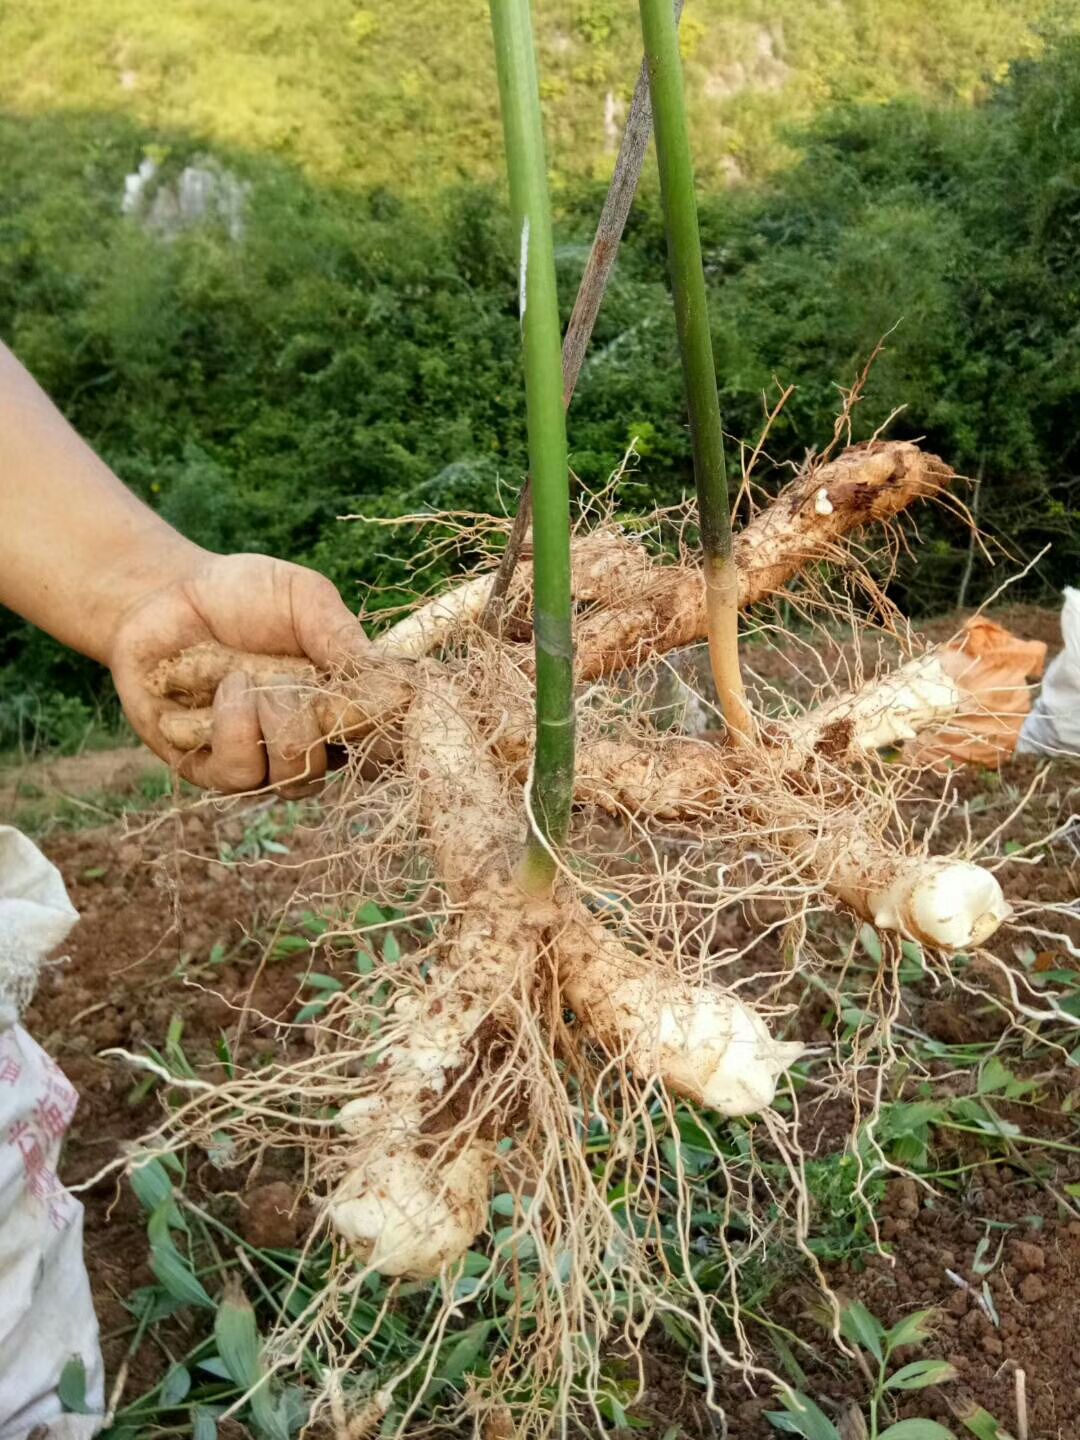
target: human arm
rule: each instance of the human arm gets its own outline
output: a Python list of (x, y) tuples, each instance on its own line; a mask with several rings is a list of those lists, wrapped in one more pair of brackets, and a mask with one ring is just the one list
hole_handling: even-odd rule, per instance
[(188, 541), (133, 495), (79, 436), (7, 348), (0, 344), (0, 601), (65, 644), (109, 667), (128, 718), (146, 744), (199, 785), (227, 791), (254, 789), (266, 781), (285, 789), (319, 778), (326, 767), (325, 747), (311, 706), (290, 685), (251, 687), (239, 671), (219, 685), (215, 706), (213, 750), (184, 757), (170, 749), (160, 732), (159, 717), (166, 705), (144, 682), (159, 660), (207, 639), (260, 654), (305, 656), (323, 670), (366, 652), (370, 642), (330, 581), (316, 572), (262, 555), (216, 555)]

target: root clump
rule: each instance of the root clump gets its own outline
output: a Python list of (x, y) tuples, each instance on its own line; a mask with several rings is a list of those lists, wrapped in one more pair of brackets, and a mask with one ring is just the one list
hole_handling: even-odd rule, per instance
[[(648, 1324), (666, 1315), (693, 1336), (709, 1391), (714, 1364), (756, 1368), (732, 1295), (704, 1284), (689, 1251), (693, 1201), (679, 1156), (661, 1138), (741, 1126), (742, 1158), (706, 1139), (726, 1210), (760, 1211), (762, 1146), (788, 1173), (793, 1200), (771, 1200), (805, 1236), (801, 1161), (791, 1141), (796, 1064), (809, 1050), (792, 1019), (792, 981), (832, 965), (836, 927), (853, 916), (883, 932), (881, 1043), (898, 1000), (889, 972), (904, 941), (937, 956), (981, 948), (1012, 914), (994, 874), (965, 854), (931, 856), (904, 820), (912, 772), (879, 758), (956, 711), (963, 697), (933, 654), (917, 644), (882, 602), (880, 582), (850, 548), (859, 529), (945, 491), (951, 472), (911, 444), (874, 442), (801, 474), (739, 534), (735, 549), (742, 609), (772, 601), (798, 573), (804, 588), (782, 595), (802, 617), (792, 677), (808, 704), (768, 683), (757, 684), (758, 743), (726, 746), (682, 731), (656, 700), (665, 653), (703, 640), (707, 619), (701, 574), (683, 555), (667, 560), (605, 518), (574, 540), (579, 694), (574, 829), (550, 896), (526, 895), (514, 867), (528, 825), (531, 655), (523, 645), (485, 635), (475, 623), (486, 596), (478, 577), (416, 610), (387, 633), (370, 667), (327, 678), (295, 663), (296, 683), (318, 691), (325, 734), (348, 745), (351, 760), (326, 807), (327, 849), (338, 856), (339, 883), (323, 898), (348, 936), (351, 897), (362, 896), (422, 918), (407, 955), (373, 962), (331, 998), (311, 1057), (201, 1091), (168, 1116), (150, 1143), (164, 1149), (209, 1141), (226, 1124), (241, 1155), (298, 1142), (308, 1156), (308, 1182), (337, 1255), (320, 1301), (282, 1329), (280, 1353), (299, 1353), (314, 1333), (343, 1356), (336, 1395), (355, 1358), (343, 1316), (369, 1276), (434, 1281), (440, 1300), (413, 1362), (380, 1377), (379, 1405), (403, 1434), (424, 1390), (413, 1382), (435, 1353), (463, 1292), (480, 1297), (509, 1272), (517, 1276), (513, 1373), (534, 1378), (527, 1395), (512, 1383), (505, 1355), (468, 1394), (475, 1415), (512, 1413), (517, 1434), (543, 1433), (553, 1413), (596, 1416), (603, 1349), (614, 1345), (635, 1356)], [(214, 687), (237, 658), (203, 647), (161, 667), (154, 683), (175, 704), (165, 722), (178, 750), (212, 743)], [(868, 678), (837, 636), (846, 624), (855, 637), (886, 640), (900, 663)], [(772, 912), (750, 946), (723, 943), (725, 915)], [(804, 567), (842, 561), (844, 589), (833, 593)], [(518, 573), (504, 613), (528, 615), (528, 571)], [(875, 623), (857, 614), (850, 596), (859, 586)], [(760, 620), (761, 646), (770, 647), (773, 621)]]

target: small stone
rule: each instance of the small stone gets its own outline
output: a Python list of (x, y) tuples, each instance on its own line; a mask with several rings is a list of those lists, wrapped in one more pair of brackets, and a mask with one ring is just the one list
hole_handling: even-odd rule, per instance
[(292, 1187), (283, 1181), (272, 1181), (254, 1188), (244, 1196), (244, 1209), (241, 1226), (244, 1237), (254, 1248), (294, 1248), (298, 1239), (301, 1226), (301, 1217), (297, 1212), (296, 1195)]
[(1002, 1342), (995, 1334), (988, 1334), (983, 1336), (981, 1343), (981, 1347), (985, 1353), (991, 1356), (998, 1357), (1002, 1355), (1004, 1347)]
[(1045, 1252), (1041, 1246), (1025, 1241), (1017, 1240), (1012, 1243), (1011, 1249), (1012, 1259), (1018, 1272), (1024, 1276), (1045, 1270), (1046, 1260)]
[(887, 1202), (896, 1215), (910, 1219), (918, 1215), (920, 1209), (918, 1188), (915, 1181), (909, 1177), (899, 1177), (889, 1182), (887, 1193)]
[(1046, 1283), (1037, 1273), (1029, 1273), (1023, 1281), (1020, 1287), (1020, 1294), (1022, 1299), (1029, 1304), (1035, 1303), (1041, 1300), (1046, 1294)]
[(959, 1317), (963, 1316), (967, 1313), (969, 1302), (969, 1293), (965, 1290), (957, 1289), (947, 1302), (946, 1307), (949, 1313)]

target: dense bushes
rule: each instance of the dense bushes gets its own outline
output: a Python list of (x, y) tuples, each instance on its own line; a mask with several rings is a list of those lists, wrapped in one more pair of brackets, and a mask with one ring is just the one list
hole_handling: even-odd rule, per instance
[[(119, 474), (188, 533), (216, 549), (260, 548), (320, 565), (353, 598), (361, 585), (398, 586), (414, 532), (337, 523), (343, 513), (399, 514), (438, 507), (498, 508), (518, 482), (524, 456), (513, 252), (500, 193), (460, 188), (423, 207), (384, 191), (362, 194), (314, 186), (275, 161), (219, 152), (220, 161), (252, 183), (243, 241), (207, 224), (165, 241), (118, 213), (123, 178), (153, 139), (165, 181), (202, 148), (188, 137), (144, 134), (100, 115), (0, 120), (0, 331)], [(703, 206), (725, 420), (733, 435), (754, 437), (774, 376), (799, 387), (769, 439), (774, 460), (795, 459), (830, 435), (838, 394), (882, 335), (891, 332), (857, 417), (863, 435), (903, 405), (893, 433), (919, 435), (968, 474), (983, 474), (980, 516), (1026, 558), (1052, 539), (1055, 548), (1029, 584), (1049, 588), (1076, 577), (1080, 538), (1070, 537), (1078, 459), (1074, 412), (1080, 393), (1080, 43), (1065, 39), (1041, 61), (1023, 62), (983, 105), (936, 111), (905, 103), (834, 111), (801, 140), (805, 159), (766, 191), (732, 190)], [(628, 502), (636, 506), (679, 494), (690, 478), (658, 215), (648, 193), (637, 209), (570, 420), (575, 467), (587, 484), (601, 481), (636, 434), (642, 459)], [(96, 678), (7, 620), (0, 634), (0, 699), (34, 688), (90, 695)], [(965, 542), (960, 528), (941, 517), (926, 528), (914, 608), (937, 609), (953, 601)], [(563, 303), (569, 308), (601, 195), (593, 190), (563, 197), (559, 262)], [(972, 594), (984, 594), (997, 578), (983, 571)]]
[[(215, 146), (237, 146), (289, 162), (322, 181), (425, 195), (464, 178), (496, 183), (503, 175), (501, 130), (487, 7), (472, 0), (434, 0), (422, 6), (392, 5), (383, 0), (248, 0), (223, 6), (188, 0), (148, 7), (144, 0), (98, 0), (80, 6), (62, 0), (5, 6), (0, 86), (5, 105), (22, 114), (62, 109), (125, 114), (135, 126), (190, 129)], [(1075, 9), (1070, 0), (856, 0), (825, 4), (810, 0), (692, 0), (681, 26), (700, 171), (709, 184), (732, 172), (757, 180), (794, 158), (781, 129), (806, 120), (837, 99), (877, 102), (901, 95), (968, 100), (979, 96), (1013, 58), (1039, 50), (1038, 22), (1055, 7), (1065, 16)], [(629, 96), (639, 38), (637, 6), (627, 0), (544, 0), (533, 7), (554, 185), (603, 173), (614, 155), (614, 119)]]

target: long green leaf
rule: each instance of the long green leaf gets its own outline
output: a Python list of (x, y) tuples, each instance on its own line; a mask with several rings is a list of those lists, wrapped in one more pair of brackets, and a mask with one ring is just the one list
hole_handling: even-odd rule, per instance
[(177, 1249), (169, 1228), (171, 1215), (176, 1206), (170, 1195), (159, 1204), (151, 1216), (147, 1226), (150, 1245), (150, 1267), (156, 1278), (172, 1298), (182, 1303), (213, 1309), (214, 1303), (187, 1261)]
[(935, 1421), (928, 1419), (907, 1419), (896, 1423), (880, 1434), (879, 1440), (955, 1440), (954, 1432)]
[(182, 1364), (177, 1363), (170, 1369), (161, 1385), (160, 1394), (161, 1404), (166, 1408), (178, 1405), (185, 1399), (190, 1390), (192, 1381), (190, 1371)]
[(960, 1415), (961, 1422), (967, 1430), (979, 1440), (1013, 1440), (1012, 1436), (991, 1413), (981, 1406), (977, 1406), (970, 1413)]
[[(154, 1156), (136, 1165), (129, 1173), (129, 1182), (140, 1204), (151, 1215), (166, 1201), (173, 1202), (174, 1190), (173, 1184), (162, 1161)], [(178, 1229), (186, 1229), (186, 1224), (176, 1205), (172, 1203), (168, 1211), (168, 1225)]]
[(230, 1377), (245, 1393), (251, 1392), (249, 1402), (255, 1429), (264, 1440), (289, 1440), (289, 1428), (284, 1406), (275, 1402), (266, 1375), (262, 1354), (262, 1346), (253, 1308), (238, 1284), (230, 1284), (218, 1308), (213, 1330), (220, 1357)]
[(72, 1355), (62, 1369), (57, 1386), (57, 1393), (64, 1410), (69, 1413), (87, 1415), (92, 1413), (86, 1399), (86, 1384), (87, 1378), (85, 1364), (80, 1356)]
[(955, 1378), (957, 1374), (956, 1369), (946, 1361), (938, 1359), (927, 1359), (912, 1362), (904, 1366), (889, 1377), (886, 1383), (886, 1389), (907, 1391), (925, 1388), (932, 1385), (944, 1383)]
[(792, 1391), (782, 1391), (779, 1398), (787, 1413), (769, 1412), (767, 1417), (775, 1428), (801, 1436), (806, 1440), (840, 1440), (838, 1430), (815, 1402), (803, 1394)]
[(929, 1338), (931, 1332), (930, 1325), (936, 1312), (930, 1308), (904, 1317), (889, 1330), (886, 1336), (886, 1344), (889, 1351), (905, 1346), (922, 1342)]
[(436, 1373), (441, 1378), (451, 1382), (460, 1381), (475, 1365), (477, 1359), (483, 1355), (487, 1345), (487, 1341), (493, 1322), (484, 1321), (473, 1325), (461, 1335), (439, 1366)]
[(151, 1247), (150, 1268), (159, 1282), (172, 1298), (182, 1303), (213, 1310), (213, 1301), (197, 1277), (173, 1245)]
[(882, 1342), (885, 1336), (884, 1328), (861, 1302), (854, 1301), (845, 1305), (841, 1314), (840, 1329), (842, 1335), (868, 1351), (880, 1362), (883, 1357)]
[(191, 1421), (192, 1428), (191, 1432), (192, 1440), (217, 1440), (218, 1432), (215, 1413), (205, 1407), (197, 1406), (192, 1410)]

